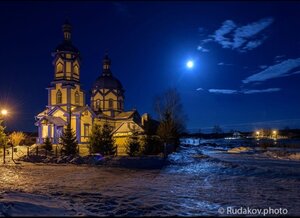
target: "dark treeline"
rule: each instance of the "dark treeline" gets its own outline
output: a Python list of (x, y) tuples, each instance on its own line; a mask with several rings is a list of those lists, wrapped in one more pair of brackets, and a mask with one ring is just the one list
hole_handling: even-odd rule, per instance
[[(185, 132), (181, 134), (181, 137), (185, 138), (186, 137), (197, 138), (210, 139), (223, 138), (227, 137), (231, 137), (233, 136), (233, 132), (229, 132), (223, 133), (225, 132), (219, 133), (189, 133)], [(300, 129), (292, 129), (284, 128), (286, 129), (278, 130), (278, 134), (281, 136), (285, 136), (289, 138), (300, 138)], [(246, 137), (253, 136), (254, 132), (246, 132), (238, 131), (241, 135), (241, 137)]]

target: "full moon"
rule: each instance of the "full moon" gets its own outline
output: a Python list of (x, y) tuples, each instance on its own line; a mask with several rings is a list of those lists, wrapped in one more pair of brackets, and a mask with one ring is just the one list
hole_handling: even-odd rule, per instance
[(193, 68), (194, 65), (193, 60), (192, 62), (191, 60), (187, 62), (186, 66), (189, 68)]

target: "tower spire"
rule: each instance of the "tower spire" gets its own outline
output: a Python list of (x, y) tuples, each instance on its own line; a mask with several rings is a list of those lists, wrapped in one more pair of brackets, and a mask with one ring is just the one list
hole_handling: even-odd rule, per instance
[(105, 55), (103, 59), (103, 75), (108, 76), (112, 75), (111, 74), (110, 68), (111, 62), (111, 61), (108, 55), (108, 50), (106, 50)]
[(70, 41), (71, 39), (71, 35), (72, 27), (68, 20), (66, 18), (66, 20), (62, 27), (63, 32), (64, 36), (64, 40), (66, 41)]

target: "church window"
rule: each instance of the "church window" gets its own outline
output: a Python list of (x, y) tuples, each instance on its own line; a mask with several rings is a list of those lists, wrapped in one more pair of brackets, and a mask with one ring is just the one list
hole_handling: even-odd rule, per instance
[(84, 124), (84, 137), (88, 137), (89, 135), (89, 131), (90, 125), (88, 124)]
[(113, 107), (113, 99), (109, 99), (109, 108), (112, 109)]
[(63, 72), (63, 65), (60, 63), (58, 63), (57, 66), (57, 72)]
[(79, 99), (80, 97), (78, 91), (76, 91), (75, 94), (75, 104), (79, 104)]
[(61, 104), (62, 102), (62, 94), (60, 90), (58, 90), (56, 96), (56, 100), (57, 104)]
[(79, 69), (77, 65), (75, 66), (74, 67), (74, 74), (79, 74)]
[(100, 109), (100, 100), (98, 98), (96, 101), (96, 109)]

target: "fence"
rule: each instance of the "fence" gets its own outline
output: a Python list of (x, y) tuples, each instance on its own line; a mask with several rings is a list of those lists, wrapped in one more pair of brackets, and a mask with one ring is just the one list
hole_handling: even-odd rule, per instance
[[(59, 157), (57, 156), (62, 156), (63, 154), (62, 146), (58, 145), (52, 145), (52, 151), (48, 151), (41, 145), (33, 144), (35, 145), (29, 146), (4, 147), (0, 148), (0, 164), (3, 163), (3, 164), (10, 163), (17, 163), (14, 161), (25, 156), (35, 156), (33, 155), (40, 156), (53, 156)], [(78, 154), (82, 156), (89, 155), (90, 153), (87, 145), (81, 144), (78, 147)]]

